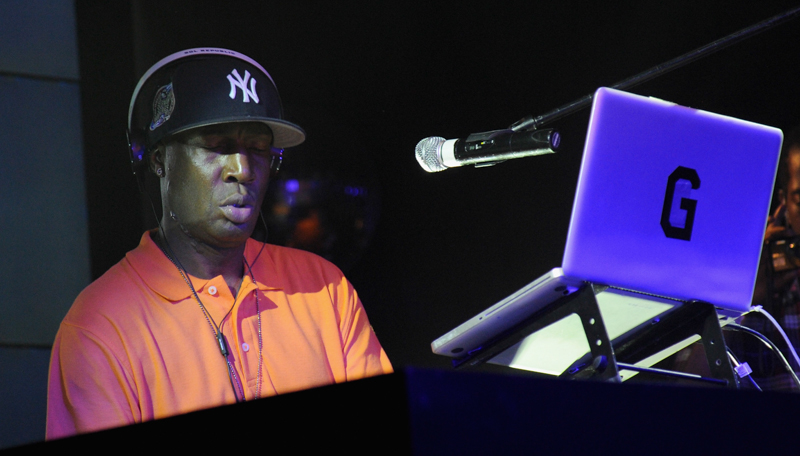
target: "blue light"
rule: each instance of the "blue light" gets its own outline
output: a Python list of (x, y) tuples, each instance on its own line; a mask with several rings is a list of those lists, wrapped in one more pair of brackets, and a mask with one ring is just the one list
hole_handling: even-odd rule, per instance
[(362, 187), (356, 186), (347, 186), (344, 188), (344, 192), (346, 195), (355, 197), (366, 194), (366, 190)]
[(299, 181), (294, 179), (290, 179), (292, 180), (287, 180), (285, 183), (285, 188), (286, 192), (290, 193), (294, 193), (298, 191), (300, 186)]

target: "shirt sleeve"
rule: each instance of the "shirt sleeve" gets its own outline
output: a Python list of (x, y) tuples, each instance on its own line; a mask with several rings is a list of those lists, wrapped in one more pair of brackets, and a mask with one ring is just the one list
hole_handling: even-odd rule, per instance
[(350, 283), (343, 277), (342, 286), (347, 290), (349, 312), (344, 314), (346, 317), (342, 319), (344, 339), (344, 350), (347, 380), (350, 381), (366, 377), (392, 373), (393, 368), (374, 331), (370, 324), (365, 310), (357, 294)]
[(141, 420), (137, 411), (135, 389), (131, 387), (130, 377), (110, 348), (101, 340), (89, 331), (64, 323), (62, 323), (53, 345), (50, 364), (48, 392), (46, 436), (47, 440), (88, 432), (131, 424)]

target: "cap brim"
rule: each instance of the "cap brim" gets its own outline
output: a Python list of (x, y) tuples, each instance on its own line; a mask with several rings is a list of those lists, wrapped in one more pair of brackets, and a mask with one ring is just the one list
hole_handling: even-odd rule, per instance
[(296, 146), (304, 142), (306, 135), (304, 130), (297, 125), (290, 122), (279, 119), (255, 117), (235, 117), (215, 119), (213, 121), (203, 122), (187, 125), (182, 128), (167, 133), (166, 137), (193, 129), (213, 125), (241, 122), (254, 122), (263, 123), (269, 126), (273, 134), (273, 147), (282, 149)]
[(299, 126), (289, 122), (281, 120), (272, 119), (266, 120), (266, 119), (262, 121), (267, 124), (273, 131), (273, 146), (279, 148), (287, 148), (296, 146), (304, 142), (306, 137), (305, 131)]

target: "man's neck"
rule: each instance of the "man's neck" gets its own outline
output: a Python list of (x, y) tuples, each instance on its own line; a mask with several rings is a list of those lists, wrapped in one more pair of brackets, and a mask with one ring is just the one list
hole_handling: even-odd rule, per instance
[[(167, 229), (165, 234), (161, 229), (152, 237), (164, 252), (184, 268), (186, 273), (202, 279), (210, 279), (221, 275), (231, 291), (232, 295), (236, 298), (244, 273), (243, 257), (245, 247), (245, 243), (235, 247), (229, 248), (214, 247), (199, 241), (178, 230)], [(166, 242), (163, 241), (166, 233)]]

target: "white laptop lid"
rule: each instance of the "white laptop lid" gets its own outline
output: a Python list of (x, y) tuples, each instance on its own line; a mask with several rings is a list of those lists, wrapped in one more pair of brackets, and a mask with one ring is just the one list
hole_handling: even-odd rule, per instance
[(783, 135), (778, 129), (607, 88), (601, 88), (595, 93), (563, 263), (564, 275), (593, 282), (678, 299), (704, 301), (735, 312), (744, 312), (750, 307)]

